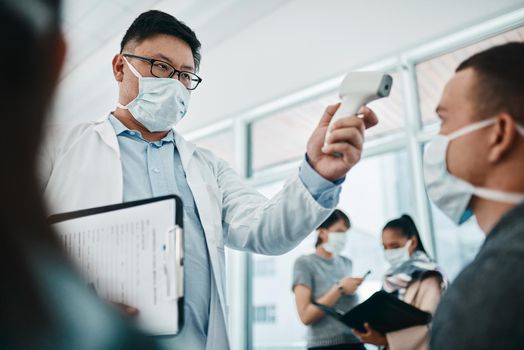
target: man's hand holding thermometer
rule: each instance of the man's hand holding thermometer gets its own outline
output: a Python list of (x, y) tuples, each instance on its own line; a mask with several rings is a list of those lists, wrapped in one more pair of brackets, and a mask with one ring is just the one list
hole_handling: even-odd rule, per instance
[[(372, 101), (389, 95), (393, 81), (391, 76), (378, 72), (351, 72), (344, 78), (339, 91), (341, 102), (327, 107), (323, 116), (308, 142), (307, 151), (308, 160), (312, 167), (324, 178), (333, 181), (343, 178), (350, 169), (360, 160), (364, 139), (364, 130), (379, 123), (376, 116), (368, 107), (361, 108), (366, 104)], [(361, 116), (356, 115), (360, 112)]]

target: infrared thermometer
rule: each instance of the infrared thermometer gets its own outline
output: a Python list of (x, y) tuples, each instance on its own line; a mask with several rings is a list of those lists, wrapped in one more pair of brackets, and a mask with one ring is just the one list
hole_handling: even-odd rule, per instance
[(339, 89), (339, 96), (341, 100), (341, 104), (330, 122), (324, 143), (326, 147), (327, 140), (331, 133), (331, 128), (336, 121), (344, 117), (356, 116), (361, 107), (375, 100), (389, 96), (393, 83), (393, 79), (390, 75), (375, 71), (358, 71), (348, 73), (342, 82)]

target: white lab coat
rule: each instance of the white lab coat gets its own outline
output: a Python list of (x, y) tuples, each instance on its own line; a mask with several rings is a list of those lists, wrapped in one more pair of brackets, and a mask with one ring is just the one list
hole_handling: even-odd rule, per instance
[[(226, 334), (225, 265), (224, 245), (234, 249), (269, 255), (283, 254), (296, 246), (321, 223), (329, 216), (334, 208), (324, 208), (316, 202), (297, 175), (290, 179), (279, 193), (269, 200), (253, 189), (245, 185), (243, 181), (226, 162), (218, 158), (210, 151), (198, 148), (175, 132), (175, 139), (189, 186), (193, 194), (204, 230), (208, 248), (213, 278), (208, 349), (225, 349), (229, 347)], [(56, 134), (51, 133), (41, 152), (40, 173), (43, 190), (50, 214), (118, 203), (123, 201), (123, 178), (119, 146), (115, 132), (108, 117), (98, 121), (82, 124), (76, 127), (58, 142)]]

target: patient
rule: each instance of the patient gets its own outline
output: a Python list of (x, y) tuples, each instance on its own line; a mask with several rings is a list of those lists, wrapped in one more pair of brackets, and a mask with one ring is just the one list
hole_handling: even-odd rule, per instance
[(4, 0), (0, 2), (0, 29), (2, 39), (0, 101), (2, 108), (2, 125), (5, 132), (0, 139), (3, 165), (0, 175), (0, 195), (3, 205), (0, 215), (0, 273), (2, 284), (0, 291), (0, 349), (132, 349), (151, 348), (149, 340), (128, 328), (125, 322), (88, 290), (63, 255), (58, 243), (46, 224), (44, 210), (35, 179), (35, 154), (40, 142), (42, 127), (57, 82), (64, 57), (65, 47), (59, 24), (59, 0), (34, 0), (30, 1)]

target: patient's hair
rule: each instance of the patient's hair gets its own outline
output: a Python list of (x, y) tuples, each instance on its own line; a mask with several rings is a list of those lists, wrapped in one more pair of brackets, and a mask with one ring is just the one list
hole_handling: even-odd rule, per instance
[(476, 54), (467, 59), (458, 66), (456, 72), (471, 68), (475, 71), (476, 77), (476, 83), (471, 96), (477, 107), (477, 112), (480, 119), (487, 118), (501, 112), (505, 112), (511, 115), (519, 123), (524, 126), (524, 42), (511, 42), (503, 45), (496, 46)]
[(422, 242), (417, 228), (412, 218), (409, 215), (405, 214), (398, 218), (390, 221), (384, 226), (383, 231), (387, 229), (393, 229), (400, 233), (403, 236), (409, 239), (416, 237), (418, 242), (416, 249), (417, 250), (422, 252), (427, 253), (424, 247)]
[(188, 44), (192, 51), (195, 67), (198, 71), (201, 59), (200, 49), (201, 45), (193, 30), (173, 16), (157, 10), (150, 10), (139, 15), (133, 22), (126, 32), (121, 42), (121, 53), (132, 44), (139, 44), (145, 40), (154, 36), (161, 34), (169, 35), (177, 38)]
[[(351, 228), (351, 223), (349, 217), (342, 211), (338, 209), (335, 209), (335, 211), (316, 229), (318, 230), (322, 228), (324, 229), (328, 229), (334, 224), (341, 220), (342, 220), (347, 228), (347, 229)], [(322, 243), (320, 237), (320, 235), (317, 239), (315, 246), (316, 247)]]

